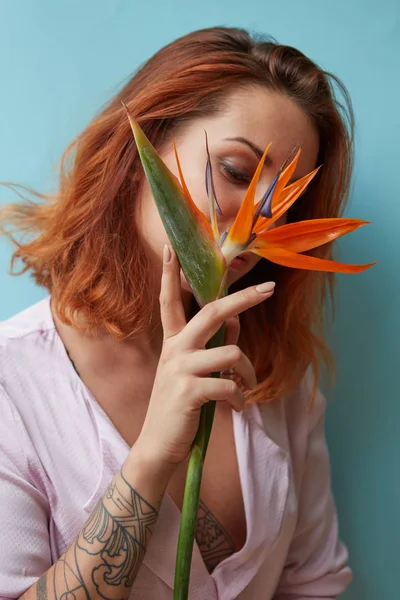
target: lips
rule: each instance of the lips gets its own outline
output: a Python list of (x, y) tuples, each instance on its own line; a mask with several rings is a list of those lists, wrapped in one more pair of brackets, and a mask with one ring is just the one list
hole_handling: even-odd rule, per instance
[(245, 265), (249, 262), (249, 258), (248, 257), (238, 256), (240, 257), (236, 257), (229, 265), (229, 268), (231, 268), (234, 270), (242, 270)]

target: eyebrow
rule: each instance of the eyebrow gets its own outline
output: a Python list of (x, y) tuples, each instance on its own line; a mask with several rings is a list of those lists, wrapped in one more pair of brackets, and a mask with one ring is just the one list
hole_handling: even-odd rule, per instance
[[(226, 141), (232, 141), (241, 143), (249, 147), (260, 161), (261, 157), (262, 158), (264, 152), (256, 145), (254, 143), (247, 139), (243, 137), (234, 137), (230, 138), (225, 138)], [(272, 163), (271, 157), (267, 155), (264, 165), (271, 165)]]
[[(257, 157), (260, 161), (264, 153), (259, 147), (252, 142), (246, 138), (242, 137), (233, 137), (231, 138), (225, 138), (225, 141), (232, 141), (241, 143), (249, 147)], [(265, 160), (264, 166), (273, 166), (273, 161), (268, 153)], [(298, 178), (293, 177), (288, 181), (287, 185), (294, 183)]]

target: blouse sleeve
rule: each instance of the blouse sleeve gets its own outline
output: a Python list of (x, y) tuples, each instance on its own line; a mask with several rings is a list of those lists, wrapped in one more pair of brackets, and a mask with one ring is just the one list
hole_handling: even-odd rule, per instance
[(312, 408), (309, 413), (308, 442), (300, 495), (298, 521), (285, 566), (275, 596), (275, 600), (333, 600), (346, 588), (352, 578), (351, 571), (347, 565), (348, 555), (347, 550), (338, 537), (338, 522), (335, 504), (331, 489), (330, 461), (325, 436), (324, 422), (326, 402), (322, 394), (318, 392)]
[(0, 513), (2, 523), (0, 527), (0, 600), (17, 598), (39, 579), (42, 574), (51, 566), (51, 559), (49, 539), (49, 509), (46, 497), (39, 489), (39, 481), (40, 465), (28, 434), (16, 409), (0, 386)]

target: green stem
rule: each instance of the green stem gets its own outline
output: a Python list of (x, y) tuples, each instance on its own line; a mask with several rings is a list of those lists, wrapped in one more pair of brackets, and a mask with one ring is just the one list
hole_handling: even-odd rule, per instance
[[(194, 440), (189, 460), (184, 493), (175, 568), (174, 593), (174, 600), (188, 600), (188, 595), (191, 564), (199, 504), (200, 491), (204, 461), (212, 428), (216, 402), (211, 400), (202, 406), (198, 431)], [(217, 347), (223, 345), (224, 339), (225, 326), (223, 325), (220, 329), (207, 344), (208, 348)], [(212, 377), (219, 377), (219, 373), (211, 373)]]

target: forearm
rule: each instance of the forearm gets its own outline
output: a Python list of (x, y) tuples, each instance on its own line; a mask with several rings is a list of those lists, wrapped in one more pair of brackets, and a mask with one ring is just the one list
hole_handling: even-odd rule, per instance
[(170, 474), (148, 462), (133, 448), (127, 460), (121, 470), (115, 477), (99, 502), (96, 508), (70, 547), (48, 571), (38, 581), (21, 596), (21, 600), (59, 600), (64, 594), (71, 593), (75, 596), (93, 600), (99, 598), (112, 600), (116, 599), (121, 600), (128, 597), (146, 552), (168, 482)]

